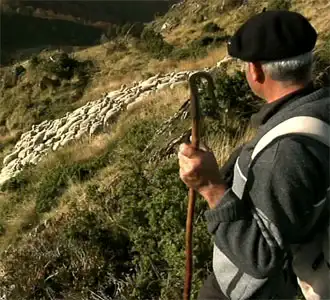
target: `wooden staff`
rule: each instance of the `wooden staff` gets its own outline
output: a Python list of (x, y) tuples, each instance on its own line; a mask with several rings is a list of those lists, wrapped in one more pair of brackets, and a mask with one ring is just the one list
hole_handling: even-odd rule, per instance
[[(191, 114), (192, 122), (192, 136), (191, 143), (194, 148), (199, 149), (200, 139), (200, 120), (201, 118), (199, 101), (198, 96), (198, 92), (197, 79), (205, 78), (208, 82), (208, 92), (210, 97), (212, 101), (215, 101), (214, 89), (215, 89), (212, 77), (209, 73), (202, 71), (201, 72), (197, 72), (191, 75), (188, 81), (191, 94), (190, 95)], [(192, 243), (193, 221), (194, 211), (196, 196), (196, 191), (191, 188), (189, 190), (189, 198), (187, 215), (186, 224), (186, 268), (184, 290), (184, 300), (189, 300), (191, 292), (192, 270)]]

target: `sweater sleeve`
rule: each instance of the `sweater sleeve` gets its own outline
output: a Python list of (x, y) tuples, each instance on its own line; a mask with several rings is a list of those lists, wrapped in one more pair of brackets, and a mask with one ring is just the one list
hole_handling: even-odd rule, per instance
[(308, 222), (315, 201), (323, 197), (328, 184), (329, 176), (329, 171), (325, 171), (325, 165), (329, 166), (329, 153), (327, 148), (323, 148), (318, 144), (315, 149), (320, 149), (318, 158), (312, 154), (298, 139), (284, 138), (268, 147), (257, 159), (249, 174), (247, 186), (241, 201), (231, 189), (227, 190), (220, 203), (216, 208), (205, 212), (209, 231), (215, 235), (215, 242), (217, 246), (238, 268), (256, 278), (265, 278), (282, 268), (285, 255), (284, 249), (285, 245), (297, 242), (306, 234), (305, 226)]

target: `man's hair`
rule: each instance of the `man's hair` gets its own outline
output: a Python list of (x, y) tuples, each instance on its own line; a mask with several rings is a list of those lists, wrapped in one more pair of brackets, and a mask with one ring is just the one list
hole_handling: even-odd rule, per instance
[(307, 81), (311, 78), (312, 72), (313, 60), (313, 56), (312, 51), (304, 54), (294, 57), (278, 61), (266, 62), (261, 62), (264, 72), (270, 76), (274, 80), (284, 82), (298, 83)]

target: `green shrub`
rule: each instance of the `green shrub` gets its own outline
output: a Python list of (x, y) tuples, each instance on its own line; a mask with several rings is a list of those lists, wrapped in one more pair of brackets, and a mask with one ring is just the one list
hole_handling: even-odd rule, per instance
[(43, 69), (48, 73), (55, 75), (59, 78), (69, 80), (73, 77), (75, 68), (77, 68), (77, 67), (79, 63), (76, 59), (71, 58), (68, 54), (64, 53), (59, 53), (61, 54), (55, 55), (53, 59), (43, 63)]
[(38, 56), (39, 55), (34, 54), (31, 58), (29, 63), (32, 68), (34, 68), (38, 66), (40, 64), (41, 60)]
[[(38, 300), (47, 300), (51, 294), (55, 299), (71, 299), (70, 295), (80, 296), (73, 299), (93, 299), (94, 294), (101, 295), (106, 299), (113, 299), (124, 287), (125, 274), (129, 274), (131, 267), (130, 260), (130, 243), (126, 232), (113, 224), (106, 222), (106, 218), (101, 218), (102, 211), (91, 212), (72, 209), (70, 216), (70, 223), (59, 221), (45, 225), (38, 230), (38, 234), (32, 233), (25, 244), (8, 249), (4, 262), (6, 269), (6, 275), (0, 287), (0, 293), (6, 291), (7, 299)], [(17, 263), (21, 265), (17, 269)]]
[(268, 10), (289, 10), (291, 7), (291, 0), (268, 0)]
[[(162, 163), (155, 168), (151, 167), (145, 169), (138, 160), (132, 159), (130, 164), (135, 166), (125, 174), (125, 180), (121, 181), (116, 188), (115, 196), (120, 202), (120, 214), (121, 226), (127, 228), (135, 254), (133, 262), (135, 266), (135, 274), (132, 279), (133, 284), (129, 286), (127, 291), (131, 299), (157, 299), (161, 297), (165, 299), (179, 299), (183, 291), (184, 274), (185, 226), (187, 202), (187, 189), (179, 178), (177, 160), (173, 159)], [(194, 265), (196, 274), (193, 285), (193, 292), (195, 296), (206, 273), (206, 268), (210, 262), (212, 250), (211, 241), (202, 218), (195, 222), (194, 233)], [(201, 214), (206, 208), (206, 202), (200, 199), (196, 204), (196, 215)]]
[(23, 190), (23, 189), (28, 183), (29, 182), (24, 173), (20, 173), (13, 177), (11, 178), (7, 181), (0, 187), (0, 191), (5, 191), (12, 192), (18, 190)]
[(229, 75), (223, 71), (219, 71), (215, 78), (215, 91), (217, 100), (215, 103), (209, 98), (208, 94), (202, 94), (200, 99), (201, 110), (205, 116), (218, 120), (223, 120), (224, 123), (232, 119), (239, 119), (241, 122), (248, 121), (253, 113), (257, 112), (262, 104), (262, 100), (254, 95), (250, 88), (243, 72), (236, 71), (233, 75)]
[(227, 40), (228, 36), (226, 35), (219, 35), (213, 36), (205, 35), (207, 36), (202, 36), (202, 37), (193, 41), (185, 48), (178, 48), (173, 50), (170, 57), (178, 60), (190, 58), (199, 58), (203, 57), (207, 55), (207, 50), (218, 46), (222, 43)]
[(207, 33), (215, 33), (221, 31), (221, 28), (216, 24), (212, 22), (207, 23), (203, 28), (203, 31)]
[(144, 28), (143, 32), (141, 33), (140, 40), (139, 44), (138, 44), (140, 49), (148, 52), (154, 57), (158, 59), (164, 58), (169, 56), (173, 50), (174, 47), (166, 42), (161, 34), (157, 32), (151, 28)]

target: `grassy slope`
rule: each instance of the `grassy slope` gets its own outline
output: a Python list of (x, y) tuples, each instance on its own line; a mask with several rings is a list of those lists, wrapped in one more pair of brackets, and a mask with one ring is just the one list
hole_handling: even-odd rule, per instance
[[(188, 96), (188, 91), (183, 88), (173, 91), (165, 91), (133, 111), (126, 113), (111, 130), (111, 133), (68, 147), (50, 156), (34, 169), (28, 170), (6, 191), (0, 194), (0, 275), (7, 273), (6, 283), (16, 283), (15, 294), (28, 299), (48, 299), (50, 295), (64, 294), (66, 299), (92, 299), (93, 292), (102, 299), (116, 291), (124, 290), (128, 299), (152, 299), (146, 292), (152, 291), (155, 298), (174, 299), (181, 297), (179, 291), (182, 286), (184, 255), (183, 243), (186, 202), (186, 190), (178, 179), (175, 157), (156, 166), (147, 164), (141, 151), (163, 120), (173, 114)], [(94, 99), (103, 92), (142, 77), (141, 71), (151, 73), (210, 66), (225, 55), (224, 49), (213, 50), (207, 57), (201, 60), (171, 61), (167, 60), (159, 62), (134, 49), (121, 53), (108, 54), (104, 46), (98, 46), (75, 53), (78, 58), (96, 57), (100, 69), (82, 99), (81, 103)], [(196, 211), (195, 247), (196, 255), (194, 281), (194, 294), (198, 289), (206, 267), (210, 262), (210, 241), (201, 215), (206, 204), (199, 200)], [(297, 0), (294, 8), (305, 13), (320, 32), (325, 32), (329, 7), (326, 1), (308, 1), (312, 9)], [(221, 165), (238, 141), (226, 134), (213, 136), (209, 142), (216, 153)], [(178, 44), (186, 42), (190, 25), (184, 23), (165, 37)], [(213, 18), (219, 25), (234, 28), (229, 20), (243, 18), (250, 11), (240, 11)], [(137, 257), (140, 271), (127, 278), (123, 278), (124, 270), (134, 267), (134, 261), (129, 260), (137, 253), (146, 253)], [(16, 132), (12, 131), (2, 138), (1, 142), (10, 140)], [(195, 27), (197, 37), (200, 33), (203, 23)], [(111, 57), (116, 63), (116, 70), (111, 63)], [(107, 282), (109, 291), (103, 295)], [(130, 249), (128, 254), (119, 249)], [(133, 241), (134, 251), (130, 245)]]

